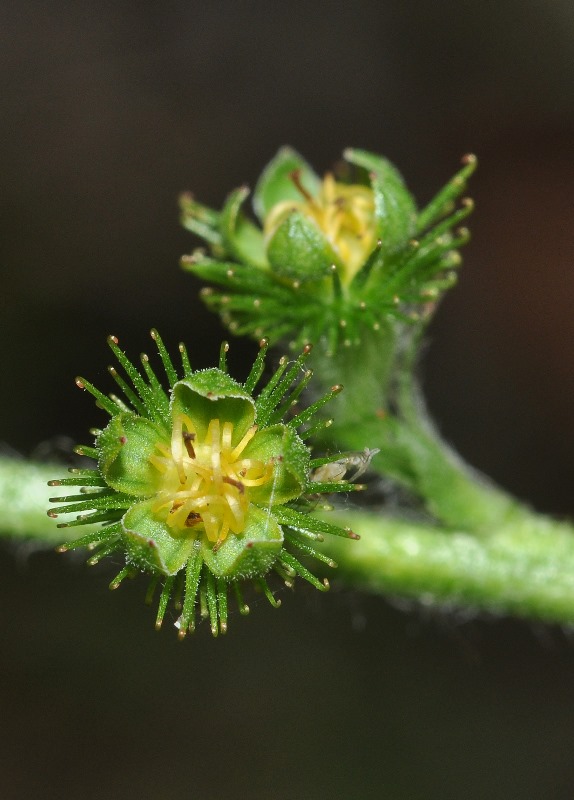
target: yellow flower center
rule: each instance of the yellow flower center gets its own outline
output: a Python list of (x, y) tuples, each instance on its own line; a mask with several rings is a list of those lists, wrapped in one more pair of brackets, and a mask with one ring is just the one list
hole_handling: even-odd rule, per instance
[(291, 212), (296, 210), (313, 219), (341, 260), (345, 268), (345, 273), (342, 277), (344, 282), (348, 283), (360, 269), (376, 244), (375, 205), (373, 191), (366, 186), (337, 183), (332, 174), (328, 173), (323, 180), (319, 194), (315, 197), (310, 195), (300, 181), (298, 173), (293, 173), (292, 178), (303, 198), (301, 201), (283, 201), (274, 206), (265, 220), (265, 233), (268, 238)]
[(150, 456), (150, 462), (162, 473), (162, 485), (151, 510), (163, 518), (174, 533), (204, 530), (208, 540), (219, 546), (230, 532), (241, 535), (245, 527), (249, 503), (249, 489), (264, 484), (272, 478), (274, 463), (240, 457), (257, 430), (257, 426), (252, 426), (237, 445), (233, 447), (233, 424), (215, 419), (210, 421), (204, 441), (199, 443), (193, 421), (183, 413), (174, 418), (170, 447), (160, 442), (155, 445), (160, 454)]

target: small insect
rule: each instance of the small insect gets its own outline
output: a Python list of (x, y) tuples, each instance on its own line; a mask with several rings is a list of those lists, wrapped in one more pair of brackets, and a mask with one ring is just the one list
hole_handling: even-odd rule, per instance
[(373, 457), (380, 452), (379, 448), (371, 449), (366, 447), (362, 452), (350, 452), (341, 454), (341, 457), (335, 461), (321, 465), (315, 469), (311, 475), (312, 482), (338, 482), (345, 479), (349, 482), (353, 482), (363, 475), (367, 470)]

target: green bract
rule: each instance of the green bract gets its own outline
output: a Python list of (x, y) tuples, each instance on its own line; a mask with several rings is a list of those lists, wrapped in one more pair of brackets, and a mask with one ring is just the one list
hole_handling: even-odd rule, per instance
[(247, 609), (241, 598), (241, 582), (252, 579), (277, 606), (265, 577), (272, 570), (290, 586), (297, 574), (321, 590), (327, 588), (294, 556), (294, 551), (335, 565), (313, 545), (326, 533), (357, 538), (352, 532), (321, 521), (309, 514), (311, 495), (359, 488), (343, 481), (318, 483), (315, 468), (338, 457), (312, 460), (303, 439), (318, 427), (309, 424), (314, 414), (342, 388), (338, 385), (308, 408), (296, 414), (297, 399), (311, 378), (311, 371), (302, 369), (311, 347), (291, 362), (283, 358), (267, 386), (252, 396), (263, 372), (267, 340), (260, 341), (260, 352), (244, 385), (228, 376), (226, 364), (227, 345), (222, 345), (219, 368), (193, 372), (184, 345), (180, 345), (182, 372), (180, 377), (155, 329), (153, 333), (171, 390), (165, 391), (144, 354), (141, 374), (122, 352), (115, 337), (107, 339), (128, 380), (110, 366), (110, 371), (125, 398), (104, 395), (82, 377), (76, 380), (78, 387), (87, 389), (112, 419), (96, 436), (95, 447), (78, 447), (78, 452), (97, 459), (97, 469), (71, 470), (73, 477), (50, 482), (55, 486), (79, 486), (81, 493), (52, 499), (59, 504), (49, 515), (79, 514), (75, 520), (60, 525), (66, 527), (102, 522), (102, 526), (60, 550), (86, 546), (96, 550), (89, 563), (118, 550), (125, 554), (126, 564), (110, 586), (117, 587), (123, 578), (142, 572), (152, 575), (151, 594), (158, 581), (163, 583), (156, 625), (160, 626), (171, 594), (183, 598), (177, 624), (181, 638), (194, 626), (196, 601), (198, 597), (202, 616), (209, 616), (213, 634), (227, 630), (227, 587), (234, 586), (242, 613)]
[(441, 294), (453, 284), (460, 259), (457, 249), (468, 240), (468, 230), (455, 227), (472, 211), (472, 202), (466, 197), (457, 210), (454, 206), (477, 162), (473, 155), (463, 158), (463, 167), (421, 212), (396, 168), (384, 158), (362, 150), (347, 149), (343, 155), (347, 163), (345, 180), (337, 180), (329, 173), (322, 181), (296, 151), (283, 147), (265, 169), (254, 191), (253, 207), (261, 228), (248, 218), (242, 208), (250, 190), (242, 188), (231, 193), (221, 213), (208, 209), (186, 194), (182, 199), (183, 224), (208, 243), (211, 252), (197, 251), (181, 260), (184, 267), (221, 289), (205, 288), (202, 295), (210, 308), (219, 311), (232, 332), (260, 337), (265, 332), (276, 341), (288, 337), (294, 346), (310, 341), (321, 342), (326, 353), (335, 353), (340, 345), (358, 345), (365, 331), (378, 331), (382, 321), (399, 320), (409, 323), (429, 318)]

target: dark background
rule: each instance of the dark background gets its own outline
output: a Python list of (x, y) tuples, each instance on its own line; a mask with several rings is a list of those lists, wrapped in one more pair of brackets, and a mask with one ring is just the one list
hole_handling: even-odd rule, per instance
[[(186, 188), (216, 208), (236, 185), (251, 183), (279, 146), (290, 142), (323, 172), (348, 144), (382, 152), (399, 166), (421, 205), (452, 175), (465, 151), (476, 151), (481, 163), (470, 190), (477, 204), (460, 284), (446, 300), (433, 327), (422, 373), (430, 406), (442, 430), (467, 459), (537, 508), (559, 514), (573, 513), (573, 302), (574, 7), (570, 1), (435, 2), (428, 0), (341, 3), (207, 2), (19, 2), (0, 6), (0, 55), (2, 71), (0, 239), (2, 359), (0, 441), (26, 455), (58, 433), (85, 442), (87, 428), (101, 422), (86, 396), (74, 391), (72, 379), (79, 372), (106, 387), (106, 333), (115, 333), (132, 355), (149, 346), (147, 330), (155, 324), (171, 346), (185, 338), (197, 367), (212, 363), (223, 332), (197, 301), (198, 283), (178, 270), (178, 258), (195, 244), (178, 225), (177, 194)], [(110, 595), (106, 587), (115, 565), (88, 570), (69, 558), (7, 547), (0, 554), (1, 681), (0, 797), (258, 799), (571, 798), (574, 791), (574, 656), (568, 632), (509, 621), (429, 616), (387, 601), (342, 591), (319, 597), (302, 587), (277, 612), (260, 603), (247, 621), (234, 614), (228, 638), (213, 642), (205, 629), (181, 646), (170, 627), (155, 635), (141, 582)], [(253, 348), (238, 341), (230, 358), (240, 369)]]

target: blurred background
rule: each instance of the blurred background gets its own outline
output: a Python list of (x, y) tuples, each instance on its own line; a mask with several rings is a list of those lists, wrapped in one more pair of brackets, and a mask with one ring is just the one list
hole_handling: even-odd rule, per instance
[[(573, 514), (574, 278), (571, 268), (574, 249), (574, 5), (568, 0), (441, 1), (271, 2), (50, 2), (22, 0), (0, 7), (0, 60), (2, 72), (0, 239), (2, 361), (0, 431), (2, 449), (25, 455), (55, 452), (62, 436), (86, 442), (88, 428), (101, 422), (89, 399), (72, 386), (78, 372), (107, 387), (105, 335), (114, 332), (132, 355), (150, 347), (148, 329), (156, 325), (170, 346), (185, 338), (198, 368), (213, 363), (223, 331), (197, 300), (199, 284), (178, 269), (178, 258), (197, 244), (178, 225), (177, 195), (187, 189), (216, 208), (230, 189), (255, 179), (280, 145), (290, 143), (323, 173), (349, 144), (381, 152), (397, 164), (422, 206), (455, 171), (464, 152), (476, 151), (481, 165), (469, 189), (477, 204), (460, 283), (446, 300), (433, 326), (421, 372), (430, 407), (443, 433), (469, 461), (538, 509), (560, 515)], [(339, 799), (571, 798), (574, 791), (574, 652), (569, 632), (515, 621), (425, 614), (396, 602), (338, 589), (324, 598), (301, 586), (276, 612), (261, 601), (247, 621), (234, 614), (227, 639), (212, 641), (206, 629), (181, 646), (169, 624), (157, 635), (138, 581), (111, 595), (106, 588), (116, 565), (87, 570), (80, 561), (6, 544), (0, 553), (1, 798), (138, 798)], [(230, 362), (240, 373), (253, 348), (249, 342), (233, 342)]]

